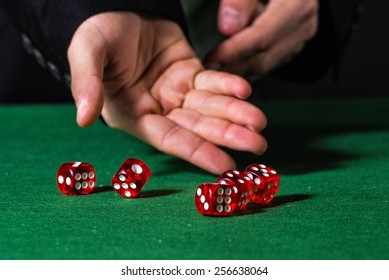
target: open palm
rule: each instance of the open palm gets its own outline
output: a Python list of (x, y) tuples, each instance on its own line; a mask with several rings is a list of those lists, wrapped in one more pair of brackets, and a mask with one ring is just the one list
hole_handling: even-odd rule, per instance
[(234, 168), (235, 163), (231, 157), (219, 147), (222, 146), (237, 150), (248, 151), (260, 154), (266, 149), (266, 141), (259, 133), (266, 125), (266, 118), (259, 109), (243, 100), (250, 95), (250, 87), (244, 79), (234, 75), (204, 69), (191, 48), (178, 25), (173, 22), (145, 15), (127, 12), (110, 12), (97, 15), (86, 20), (78, 29), (73, 37), (68, 53), (72, 79), (72, 91), (77, 107), (77, 121), (80, 126), (87, 126), (93, 123), (101, 113), (109, 126), (125, 131), (152, 145), (161, 151), (177, 156), (213, 173), (220, 173), (227, 169)]

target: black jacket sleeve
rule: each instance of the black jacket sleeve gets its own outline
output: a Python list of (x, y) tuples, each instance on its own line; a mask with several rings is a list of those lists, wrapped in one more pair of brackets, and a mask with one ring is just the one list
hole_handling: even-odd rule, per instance
[(343, 55), (346, 49), (348, 42), (353, 35), (353, 28), (358, 22), (361, 16), (362, 10), (365, 0), (320, 0), (318, 29), (316, 35), (305, 45), (304, 50), (297, 55), (291, 62), (275, 70), (273, 75), (286, 80), (302, 82), (313, 82), (321, 78), (328, 70), (331, 66), (333, 68), (334, 78), (337, 79), (338, 68), (342, 61)]
[(184, 14), (181, 6), (179, 0), (146, 0), (71, 0), (67, 1), (59, 0), (2, 0), (0, 4), (18, 30), (22, 35), (21, 37), (29, 52), (33, 54), (41, 65), (49, 68), (57, 77), (61, 79), (69, 73), (69, 66), (67, 60), (67, 49), (74, 33), (80, 24), (86, 19), (91, 16), (102, 12), (113, 11), (129, 11), (151, 13), (169, 19), (178, 23), (183, 29), (187, 36)]

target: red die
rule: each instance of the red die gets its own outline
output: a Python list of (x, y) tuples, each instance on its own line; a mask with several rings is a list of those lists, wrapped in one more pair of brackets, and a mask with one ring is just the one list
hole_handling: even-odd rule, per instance
[(69, 162), (64, 164), (59, 167), (57, 174), (57, 185), (61, 193), (69, 195), (74, 195), (87, 194), (91, 192), (94, 188), (96, 184), (96, 173), (93, 167), (89, 163), (81, 162)]
[(237, 187), (231, 185), (216, 183), (203, 183), (197, 188), (195, 196), (195, 205), (198, 212), (203, 215), (222, 216), (230, 215), (237, 207), (237, 202), (239, 198), (238, 191)]
[(253, 182), (251, 178), (245, 174), (240, 172), (236, 170), (229, 170), (227, 171), (226, 171), (218, 178), (217, 183), (230, 185), (236, 187), (238, 191), (238, 196), (239, 200), (238, 202), (237, 209), (240, 210), (244, 209), (247, 204), (250, 200), (250, 193), (252, 193), (253, 189)]
[(112, 178), (112, 187), (122, 196), (126, 198), (132, 198), (136, 197), (149, 179), (151, 175), (150, 169), (145, 163), (138, 159), (130, 158), (126, 159), (120, 168)]
[(278, 173), (273, 169), (262, 164), (255, 163), (251, 165), (246, 168), (245, 172), (248, 176), (252, 177), (254, 184), (254, 189), (252, 194), (249, 198), (254, 202), (260, 204), (267, 204), (274, 198), (278, 191), (280, 186), (280, 177)]

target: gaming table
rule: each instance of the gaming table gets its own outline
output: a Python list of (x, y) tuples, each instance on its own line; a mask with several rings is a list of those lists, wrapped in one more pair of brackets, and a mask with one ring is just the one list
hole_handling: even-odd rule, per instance
[[(241, 169), (254, 162), (269, 164), (281, 174), (281, 189), (270, 205), (265, 207), (249, 204), (244, 212), (221, 218), (200, 215), (193, 206), (196, 187), (203, 182), (214, 182), (217, 177), (180, 160), (164, 154), (126, 134), (97, 123), (88, 129), (80, 129), (75, 123), (75, 109), (73, 105), (34, 105), (0, 106), (0, 259), (76, 260), (89, 259), (114, 260), (125, 259), (206, 259), (282, 259), (389, 259), (389, 99), (361, 99), (357, 100), (337, 100), (269, 101), (259, 105), (268, 117), (268, 126), (263, 133), (269, 142), (269, 149), (264, 156), (254, 156), (244, 153), (233, 153)], [(56, 171), (61, 164), (70, 161), (83, 161), (91, 163), (96, 169), (98, 186), (91, 194), (82, 196), (66, 196), (59, 192), (56, 183)], [(112, 176), (127, 157), (136, 157), (147, 163), (152, 171), (152, 176), (139, 197), (132, 199), (121, 198), (110, 186)]]

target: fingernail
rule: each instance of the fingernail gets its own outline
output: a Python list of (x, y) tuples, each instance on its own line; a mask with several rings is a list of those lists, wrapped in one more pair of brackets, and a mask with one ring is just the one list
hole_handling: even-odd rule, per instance
[(243, 19), (240, 12), (238, 10), (228, 7), (226, 7), (222, 9), (220, 20), (220, 25), (224, 30), (239, 29), (244, 26), (243, 25)]
[(82, 99), (76, 104), (77, 108), (77, 115), (76, 120), (77, 118), (77, 123), (81, 124), (83, 121), (84, 116), (88, 105), (86, 101), (87, 100)]

